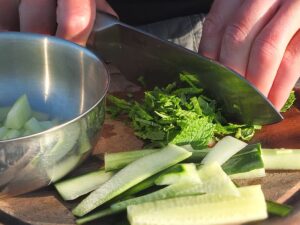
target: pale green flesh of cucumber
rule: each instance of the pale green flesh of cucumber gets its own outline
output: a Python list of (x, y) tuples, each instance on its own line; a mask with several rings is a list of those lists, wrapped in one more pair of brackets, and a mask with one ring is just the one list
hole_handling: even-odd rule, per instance
[(77, 216), (82, 216), (99, 206), (124, 192), (130, 188), (146, 179), (151, 176), (189, 157), (191, 153), (180, 147), (170, 144), (162, 150), (149, 155), (143, 157), (133, 162), (118, 172), (109, 180), (105, 183), (99, 188), (93, 192), (88, 196), (73, 210), (73, 214)]
[(0, 122), (3, 122), (7, 116), (8, 113), (11, 107), (0, 107)]
[(0, 141), (6, 134), (8, 129), (5, 127), (0, 127)]
[(105, 153), (104, 157), (105, 165), (105, 170), (108, 171), (118, 170), (125, 167), (125, 166), (134, 161), (140, 158), (153, 153), (156, 152), (157, 152), (157, 150), (151, 149), (146, 149), (144, 150), (130, 151), (126, 152), (110, 153)]
[(38, 121), (45, 121), (49, 120), (49, 115), (45, 113), (36, 111), (33, 111), (32, 113), (32, 117), (36, 118)]
[(158, 200), (165, 199), (182, 196), (194, 195), (202, 193), (198, 182), (190, 181), (183, 181), (169, 186), (154, 192), (139, 197), (133, 198), (126, 200), (120, 201), (111, 205), (110, 208), (98, 211), (88, 215), (76, 221), (79, 225), (90, 221), (104, 217), (108, 215), (115, 214), (125, 211), (128, 206)]
[(213, 225), (222, 224), (228, 224), (243, 223), (251, 221), (260, 220), (267, 218), (267, 208), (263, 193), (259, 185), (244, 187), (239, 188), (240, 195), (239, 197), (224, 195), (212, 194), (208, 194), (196, 196), (180, 197), (135, 205), (129, 206), (127, 210), (129, 222), (133, 225), (196, 225), (209, 224)]
[(237, 188), (226, 173), (225, 173), (217, 162), (213, 163), (212, 163), (204, 165), (198, 170), (199, 177), (202, 182), (202, 189), (203, 193), (216, 193), (226, 195), (239, 196), (239, 192)]
[(73, 200), (98, 188), (104, 183), (112, 177), (114, 173), (112, 172), (106, 172), (102, 169), (97, 171), (92, 172), (73, 178), (59, 182), (55, 184), (55, 187), (58, 192), (62, 197), (65, 200)]
[(231, 157), (235, 154), (242, 149), (248, 145), (246, 143), (239, 140), (230, 136), (227, 136), (222, 139), (213, 147), (211, 149), (204, 159), (202, 160), (202, 164), (217, 162), (221, 165), (224, 163)]
[(298, 149), (262, 149), (262, 156), (264, 163), (264, 165), (266, 170), (300, 170), (300, 150)]
[(32, 131), (33, 133), (37, 133), (43, 131), (43, 126), (42, 128), (36, 118), (33, 117), (27, 121), (24, 126), (25, 129), (28, 130)]
[(248, 172), (239, 173), (230, 175), (228, 176), (232, 179), (250, 179), (261, 178), (266, 176), (265, 169), (263, 168), (259, 168), (261, 169), (255, 169)]
[(7, 129), (7, 130), (4, 136), (1, 138), (2, 140), (13, 139), (21, 136), (22, 133), (18, 130), (12, 129)]
[(18, 129), (22, 128), (26, 121), (29, 120), (32, 114), (32, 112), (26, 95), (22, 95), (14, 104), (8, 113), (6, 118), (5, 125), (8, 128), (14, 129)]
[(47, 130), (57, 125), (58, 124), (54, 121), (41, 121), (39, 122), (40, 128), (41, 126), (43, 130)]
[(195, 164), (191, 163), (187, 164), (180, 164), (177, 166), (181, 166), (181, 171), (175, 172), (166, 173), (159, 176), (155, 182), (156, 185), (168, 185), (173, 184), (177, 182), (183, 182), (181, 181), (191, 180), (196, 181), (194, 182), (200, 181), (197, 170)]
[[(42, 157), (43, 164), (47, 167), (53, 165), (60, 160), (68, 153), (71, 151), (77, 142), (80, 134), (80, 127), (78, 123), (72, 123), (65, 127), (58, 135), (60, 135), (57, 140), (53, 147), (43, 154)], [(50, 142), (51, 142), (51, 137), (50, 140), (46, 140)]]
[(199, 187), (200, 182), (196, 182), (189, 180), (191, 181), (186, 181), (178, 182), (152, 193), (138, 197), (119, 202), (112, 205), (111, 206), (112, 209), (117, 210), (124, 210), (130, 205), (134, 205), (158, 200), (172, 198), (182, 196), (194, 195), (204, 193), (199, 189), (200, 185)]
[(52, 182), (56, 182), (57, 181), (63, 177), (69, 172), (75, 168), (79, 163), (82, 157), (82, 155), (73, 154), (68, 157), (62, 160), (57, 163), (52, 167), (46, 168), (46, 172), (50, 181)]

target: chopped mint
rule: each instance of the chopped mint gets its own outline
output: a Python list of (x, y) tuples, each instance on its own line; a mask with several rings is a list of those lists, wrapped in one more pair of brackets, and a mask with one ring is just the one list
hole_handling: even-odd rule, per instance
[(180, 74), (178, 82), (171, 83), (164, 88), (155, 87), (152, 91), (145, 91), (144, 98), (140, 103), (132, 100), (126, 101), (113, 96), (108, 97), (109, 102), (111, 103), (108, 112), (115, 116), (121, 114), (127, 115), (130, 120), (136, 135), (141, 138), (148, 141), (153, 146), (162, 146), (171, 143), (182, 145), (190, 144), (196, 149), (206, 148), (211, 142), (225, 135), (232, 135), (243, 140), (250, 140), (258, 127), (251, 125), (235, 124), (227, 123), (215, 101), (207, 97), (201, 86), (197, 76), (190, 74)]
[(296, 100), (295, 91), (292, 91), (290, 94), (288, 99), (283, 107), (282, 106), (281, 112), (285, 112), (289, 109), (291, 108), (295, 101)]

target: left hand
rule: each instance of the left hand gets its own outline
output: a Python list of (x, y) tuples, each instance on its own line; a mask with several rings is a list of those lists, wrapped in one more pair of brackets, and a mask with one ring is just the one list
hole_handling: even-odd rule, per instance
[(199, 53), (218, 61), (238, 72), (257, 87), (264, 95), (268, 97), (278, 110), (283, 106), (296, 82), (299, 78), (300, 70), (300, 0), (270, 0), (266, 1), (258, 0), (215, 0), (211, 9), (204, 23), (203, 34), (199, 49)]

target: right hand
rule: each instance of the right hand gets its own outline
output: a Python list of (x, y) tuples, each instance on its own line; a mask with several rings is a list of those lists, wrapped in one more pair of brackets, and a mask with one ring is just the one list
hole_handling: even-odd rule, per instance
[(106, 12), (115, 16), (118, 16), (105, 0), (29, 0), (0, 0), (0, 31), (13, 31), (30, 32), (57, 36), (81, 45), (85, 45), (94, 24), (96, 9)]

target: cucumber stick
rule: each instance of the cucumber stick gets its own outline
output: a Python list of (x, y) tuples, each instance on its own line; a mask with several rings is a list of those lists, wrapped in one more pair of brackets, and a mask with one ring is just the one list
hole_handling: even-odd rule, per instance
[(73, 214), (77, 216), (82, 216), (111, 199), (119, 195), (135, 185), (141, 182), (151, 176), (189, 157), (191, 153), (182, 148), (171, 144), (166, 147), (160, 151), (154, 153), (143, 157), (133, 162), (118, 172), (109, 180), (105, 183), (99, 188), (93, 192), (88, 196), (73, 210)]
[(110, 153), (105, 153), (104, 157), (105, 165), (105, 170), (108, 171), (118, 170), (123, 168), (130, 163), (140, 158), (158, 151), (159, 150), (151, 149), (147, 149), (143, 150), (140, 150), (124, 152)]
[(213, 147), (211, 149), (209, 152), (202, 161), (202, 164), (212, 163), (213, 162), (217, 162), (221, 165), (223, 164), (231, 157), (235, 154), (242, 149), (248, 145), (244, 142), (230, 136), (227, 136), (222, 139)]
[(26, 95), (22, 95), (14, 104), (8, 113), (6, 118), (5, 125), (8, 128), (14, 129), (18, 129), (22, 128), (26, 121), (30, 119), (32, 114), (32, 112)]
[(298, 149), (262, 149), (262, 156), (266, 170), (300, 170), (300, 150)]
[(202, 193), (216, 193), (226, 195), (239, 196), (240, 193), (239, 193), (238, 189), (234, 184), (226, 173), (225, 173), (217, 162), (213, 162), (215, 163), (212, 163), (201, 166), (198, 172), (201, 181), (202, 181), (201, 185)]
[(125, 210), (128, 206), (133, 205), (159, 200), (177, 197), (181, 196), (194, 195), (203, 193), (201, 189), (199, 187), (200, 182), (189, 180), (191, 181), (182, 181), (171, 185), (159, 190), (155, 192), (149, 193), (149, 194), (134, 198), (119, 202), (112, 205), (111, 204), (111, 208), (117, 211), (120, 210)]
[(196, 225), (209, 224), (213, 225), (222, 224), (243, 223), (267, 218), (267, 208), (264, 196), (259, 185), (244, 187), (239, 188), (240, 195), (239, 197), (215, 194), (208, 194), (195, 196), (181, 197), (134, 205), (129, 206), (127, 210), (129, 222), (133, 225)]
[(200, 182), (200, 178), (199, 178), (197, 170), (196, 165), (192, 163), (187, 163), (189, 164), (178, 164), (179, 170), (177, 171), (170, 171), (169, 173), (165, 173), (161, 175), (156, 179), (155, 184), (158, 185), (168, 185), (183, 181), (189, 180), (198, 181)]
[(61, 196), (64, 200), (73, 200), (98, 188), (104, 183), (112, 177), (114, 173), (112, 172), (105, 172), (104, 169), (100, 169), (100, 170), (92, 172), (73, 178), (59, 182), (54, 185), (56, 189)]

